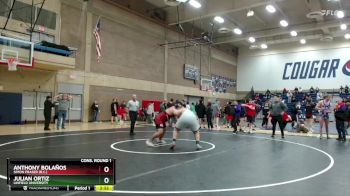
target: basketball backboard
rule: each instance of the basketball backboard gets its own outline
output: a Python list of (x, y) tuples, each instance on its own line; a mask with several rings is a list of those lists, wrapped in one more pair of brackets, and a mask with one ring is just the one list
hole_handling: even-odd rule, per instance
[(8, 37), (0, 36), (0, 64), (7, 64), (9, 59), (16, 59), (18, 62), (17, 66), (28, 67), (33, 67), (33, 61), (34, 43), (17, 39)]

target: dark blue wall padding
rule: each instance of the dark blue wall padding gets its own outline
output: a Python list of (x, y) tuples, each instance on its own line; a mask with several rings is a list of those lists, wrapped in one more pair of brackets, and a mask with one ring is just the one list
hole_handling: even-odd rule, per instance
[(22, 101), (22, 94), (18, 93), (0, 93), (0, 124), (20, 124), (21, 122)]

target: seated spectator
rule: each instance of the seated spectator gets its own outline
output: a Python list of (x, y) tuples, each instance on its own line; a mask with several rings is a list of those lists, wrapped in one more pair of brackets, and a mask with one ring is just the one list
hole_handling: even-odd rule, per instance
[(282, 94), (287, 94), (288, 92), (286, 88), (284, 88)]
[(322, 96), (322, 92), (320, 91), (318, 91), (316, 95), (316, 99), (317, 101), (321, 100)]
[(303, 90), (302, 87), (299, 87), (299, 93), (302, 93)]
[(316, 87), (315, 92), (318, 93), (320, 91), (318, 87)]
[(349, 92), (349, 88), (347, 84), (344, 89), (344, 93), (348, 94)]
[(293, 93), (289, 90), (287, 94), (287, 102), (290, 103), (292, 102), (292, 99)]
[(299, 91), (298, 87), (295, 87), (294, 92), (294, 93), (298, 93)]
[(296, 96), (297, 92), (293, 93), (292, 92), (291, 102), (294, 103), (297, 101), (296, 98)]
[(344, 93), (344, 87), (342, 86), (340, 86), (340, 94)]
[(309, 91), (310, 93), (314, 93), (315, 91), (313, 87), (311, 86), (310, 90)]

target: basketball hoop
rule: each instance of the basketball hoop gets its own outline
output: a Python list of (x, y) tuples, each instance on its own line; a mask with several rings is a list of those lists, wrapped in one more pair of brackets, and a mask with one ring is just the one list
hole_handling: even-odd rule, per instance
[(17, 59), (13, 58), (9, 58), (11, 59), (7, 59), (8, 69), (8, 71), (17, 71), (17, 63), (18, 63)]

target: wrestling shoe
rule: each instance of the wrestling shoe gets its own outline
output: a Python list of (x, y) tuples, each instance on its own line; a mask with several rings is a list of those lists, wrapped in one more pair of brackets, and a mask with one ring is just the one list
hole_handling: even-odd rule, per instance
[(158, 145), (164, 145), (168, 143), (164, 140), (159, 140), (158, 143)]
[(196, 150), (201, 150), (202, 148), (202, 146), (198, 144), (196, 144)]
[(146, 140), (146, 145), (150, 147), (154, 147), (154, 143), (153, 145), (152, 141), (148, 140)]

